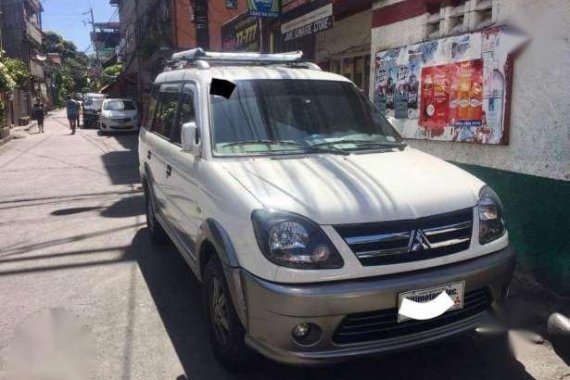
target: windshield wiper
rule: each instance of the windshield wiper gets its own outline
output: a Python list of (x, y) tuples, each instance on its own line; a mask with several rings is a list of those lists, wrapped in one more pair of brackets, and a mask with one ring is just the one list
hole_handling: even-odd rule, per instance
[(340, 144), (353, 144), (370, 147), (386, 148), (391, 149), (395, 148), (401, 150), (402, 150), (408, 145), (401, 142), (378, 142), (362, 140), (352, 139), (343, 139), (345, 140), (327, 141), (314, 144), (312, 146), (318, 146)]
[(339, 148), (335, 147), (326, 147), (314, 145), (306, 145), (298, 142), (282, 140), (259, 139), (255, 140), (250, 140), (227, 143), (222, 146), (227, 147), (233, 146), (253, 144), (262, 144), (285, 145), (290, 145), (298, 147), (305, 152), (329, 153), (334, 154), (349, 155), (350, 153)]
[(260, 144), (284, 145), (304, 146), (305, 145), (295, 142), (291, 141), (279, 140), (261, 139), (257, 139), (255, 140), (249, 140), (232, 142), (223, 144), (223, 147), (237, 146), (239, 145)]

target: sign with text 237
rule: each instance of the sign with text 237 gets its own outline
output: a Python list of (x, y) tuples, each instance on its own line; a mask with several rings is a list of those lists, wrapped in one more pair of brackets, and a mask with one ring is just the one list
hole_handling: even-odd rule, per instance
[(280, 0), (248, 0), (248, 7), (250, 16), (256, 17), (260, 17), (275, 18), (279, 16), (280, 10)]

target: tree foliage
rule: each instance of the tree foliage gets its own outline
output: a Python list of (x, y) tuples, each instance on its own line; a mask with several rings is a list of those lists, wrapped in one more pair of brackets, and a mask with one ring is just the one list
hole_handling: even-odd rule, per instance
[(32, 76), (26, 65), (20, 60), (3, 56), (0, 60), (0, 91), (3, 92), (12, 91), (18, 87), (24, 87), (27, 81)]
[(63, 104), (67, 96), (78, 92), (82, 92), (85, 87), (88, 87), (90, 80), (88, 76), (91, 60), (85, 53), (78, 51), (74, 43), (66, 40), (60, 35), (54, 32), (49, 31), (44, 34), (44, 47), (48, 53), (56, 53), (60, 55), (62, 59), (62, 64), (54, 70), (54, 79), (56, 90), (56, 97), (55, 102), (58, 106)]

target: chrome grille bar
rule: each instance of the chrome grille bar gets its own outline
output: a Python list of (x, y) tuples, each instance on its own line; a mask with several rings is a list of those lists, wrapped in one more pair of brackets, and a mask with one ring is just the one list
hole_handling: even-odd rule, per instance
[(411, 220), (362, 224), (358, 225), (334, 226), (364, 266), (372, 265), (392, 264), (425, 259), (447, 255), (463, 251), (469, 248), (473, 227), (473, 208)]
[(436, 235), (441, 234), (458, 231), (465, 229), (471, 229), (472, 225), (472, 221), (466, 221), (464, 222), (458, 223), (450, 225), (438, 227), (430, 228), (423, 229), (424, 234), (428, 237)]
[(407, 232), (395, 233), (379, 234), (366, 236), (362, 236), (346, 237), (345, 240), (349, 245), (353, 245), (373, 243), (378, 242), (385, 242), (401, 240), (408, 240), (411, 235), (411, 231)]

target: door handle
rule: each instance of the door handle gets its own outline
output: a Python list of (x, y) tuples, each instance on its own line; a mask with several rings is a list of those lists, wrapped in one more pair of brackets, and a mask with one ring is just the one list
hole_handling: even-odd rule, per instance
[(167, 165), (166, 168), (166, 176), (169, 177), (172, 173), (172, 167), (169, 165)]
[(152, 157), (152, 152), (149, 150), (147, 153), (147, 159), (151, 159)]

